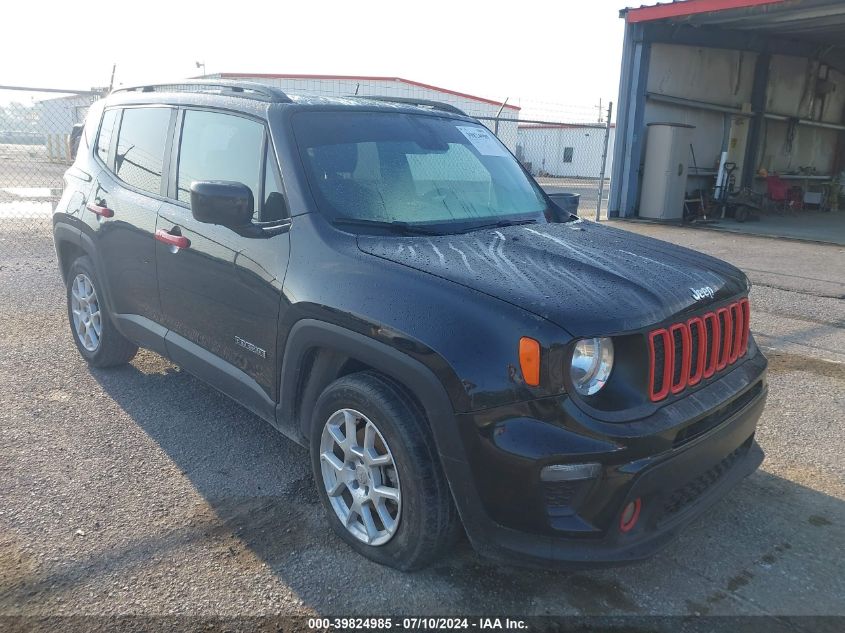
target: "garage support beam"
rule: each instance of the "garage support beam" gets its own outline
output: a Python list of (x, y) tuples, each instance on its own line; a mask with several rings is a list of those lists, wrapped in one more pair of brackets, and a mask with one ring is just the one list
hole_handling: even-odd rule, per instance
[(697, 100), (690, 99), (658, 93), (648, 92), (646, 98), (652, 101), (667, 103), (684, 107), (723, 113), (734, 115), (752, 117), (751, 113), (745, 112), (739, 107), (724, 105)]
[(626, 26), (622, 65), (623, 73), (620, 83), (619, 101), (620, 105), (617, 116), (617, 138), (625, 139), (615, 145), (608, 213), (608, 217), (635, 217), (639, 198), (641, 165), (646, 129), (644, 122), (648, 73), (652, 43), (645, 37), (642, 25), (632, 24)]
[(792, 40), (748, 30), (735, 30), (701, 26), (695, 27), (657, 23), (644, 24), (643, 37), (651, 42), (713, 48), (736, 50), (810, 58), (815, 58), (845, 73), (845, 57), (833, 47), (822, 47), (818, 44), (808, 41)]
[(751, 188), (752, 186), (758, 159), (761, 137), (763, 132), (764, 112), (766, 105), (766, 95), (772, 55), (767, 52), (763, 52), (758, 55), (755, 65), (751, 96), (751, 110), (755, 113), (750, 121), (742, 174), (741, 186)]

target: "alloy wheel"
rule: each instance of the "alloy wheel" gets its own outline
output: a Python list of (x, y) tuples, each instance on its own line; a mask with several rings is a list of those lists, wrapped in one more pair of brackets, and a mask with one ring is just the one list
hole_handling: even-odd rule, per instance
[(320, 459), (323, 484), (331, 505), (340, 521), (355, 538), (370, 545), (377, 546), (386, 544), (396, 533), (401, 515), (401, 496), (399, 479), (394, 458), (382, 434), (371, 420), (359, 412), (351, 409), (340, 409), (330, 416), (323, 428), (320, 449)]
[(81, 345), (89, 352), (96, 352), (100, 344), (102, 329), (101, 314), (96, 291), (89, 277), (83, 273), (78, 273), (73, 281), (71, 288), (71, 308), (74, 331)]

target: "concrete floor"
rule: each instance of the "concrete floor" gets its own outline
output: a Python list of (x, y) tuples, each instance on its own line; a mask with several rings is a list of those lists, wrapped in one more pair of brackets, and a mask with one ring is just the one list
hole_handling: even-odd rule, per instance
[[(837, 211), (825, 212), (810, 210), (777, 214), (770, 212), (756, 214), (757, 220), (740, 223), (731, 218), (727, 218), (703, 224), (683, 225), (742, 234), (778, 238), (784, 237), (845, 246), (845, 209)], [(585, 219), (594, 219), (598, 190), (598, 181), (585, 179), (541, 178), (537, 180), (547, 194), (564, 193), (574, 193), (580, 195), (578, 214)], [(601, 218), (607, 220), (608, 197), (610, 186), (607, 182), (604, 191)], [(634, 222), (656, 224), (652, 221), (635, 219)], [(676, 226), (672, 223), (664, 224), (669, 227)]]
[(763, 214), (759, 215), (759, 220), (741, 223), (729, 218), (705, 226), (708, 228), (745, 234), (772, 237), (785, 237), (816, 241), (845, 246), (845, 210), (827, 212), (811, 211), (802, 211), (783, 215)]
[[(790, 238), (845, 246), (845, 210), (827, 212), (805, 211), (781, 215), (761, 214), (758, 220), (740, 223), (731, 218), (727, 218), (707, 223), (678, 225), (671, 223), (660, 223), (636, 219), (628, 222), (632, 224), (657, 224), (669, 228), (695, 228), (775, 238)], [(592, 220), (592, 215), (589, 213), (580, 215)], [(606, 219), (605, 213), (602, 219)]]

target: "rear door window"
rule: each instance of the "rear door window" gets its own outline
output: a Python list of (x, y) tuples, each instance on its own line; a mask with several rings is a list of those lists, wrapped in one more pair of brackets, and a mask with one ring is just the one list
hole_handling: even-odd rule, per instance
[(115, 160), (115, 171), (120, 179), (128, 184), (144, 191), (160, 194), (161, 188), (164, 155), (172, 109), (156, 107), (154, 108), (129, 108), (124, 110), (118, 138), (118, 142)]
[(239, 182), (252, 190), (256, 211), (260, 208), (261, 190), (262, 162), (264, 158), (264, 125), (254, 120), (234, 115), (208, 111), (187, 110), (184, 114), (179, 155), (177, 183), (177, 199), (190, 205), (190, 186), (193, 181), (221, 180)]

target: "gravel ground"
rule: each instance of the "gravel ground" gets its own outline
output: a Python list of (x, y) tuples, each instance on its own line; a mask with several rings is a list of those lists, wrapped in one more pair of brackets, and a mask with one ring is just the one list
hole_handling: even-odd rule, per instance
[[(157, 355), (142, 351), (128, 367), (107, 371), (88, 369), (74, 348), (67, 325), (62, 288), (49, 243), (23, 259), (0, 254), (0, 478), (0, 615), (141, 615), (188, 614), (231, 617), (271, 614), (472, 614), (567, 615), (649, 614), (844, 615), (845, 472), (843, 468), (845, 403), (845, 253), (839, 248), (704, 232), (625, 224), (623, 228), (646, 232), (731, 259), (747, 270), (755, 282), (753, 330), (771, 358), (770, 397), (757, 434), (767, 455), (764, 466), (663, 552), (644, 564), (627, 568), (575, 573), (538, 572), (498, 566), (477, 557), (465, 541), (452, 556), (419, 573), (405, 574), (377, 566), (355, 555), (328, 531), (304, 452), (254, 416)], [(776, 617), (768, 631), (780, 630), (784, 622)]]

